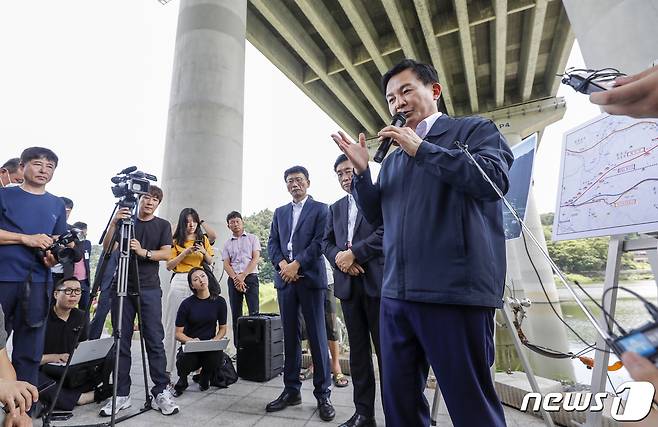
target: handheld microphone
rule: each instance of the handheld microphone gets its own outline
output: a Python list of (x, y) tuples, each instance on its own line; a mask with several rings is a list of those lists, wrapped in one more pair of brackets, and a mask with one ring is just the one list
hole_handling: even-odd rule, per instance
[[(374, 162), (381, 163), (388, 152), (393, 141), (393, 139), (389, 137), (384, 139), (381, 143), (374, 157)], [(394, 126), (399, 127), (403, 126), (406, 122), (406, 115), (402, 112), (397, 112), (393, 117), (391, 125)]]

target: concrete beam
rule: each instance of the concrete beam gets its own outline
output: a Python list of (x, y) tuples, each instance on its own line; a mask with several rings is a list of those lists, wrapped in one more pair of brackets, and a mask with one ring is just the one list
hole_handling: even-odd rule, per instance
[(431, 59), (439, 75), (439, 79), (443, 82), (442, 89), (442, 95), (448, 115), (454, 115), (454, 108), (450, 91), (450, 83), (448, 80), (448, 75), (445, 68), (438, 40), (435, 34), (433, 23), (431, 17), (431, 13), (428, 0), (414, 0), (414, 4), (416, 9), (417, 15), (419, 19)]
[(546, 127), (562, 118), (566, 111), (566, 100), (562, 97), (557, 97), (553, 98), (548, 98), (507, 107), (484, 113), (480, 113), (482, 117), (488, 118), (496, 123), (502, 133), (505, 134), (512, 133), (517, 134), (524, 138), (535, 132), (541, 132)]
[(344, 12), (352, 24), (366, 50), (376, 65), (378, 70), (382, 75), (392, 67), (390, 59), (382, 55), (377, 44), (378, 36), (375, 30), (375, 27), (362, 0), (338, 0)]
[(537, 0), (535, 8), (530, 12), (530, 16), (524, 25), (523, 32), (521, 55), (521, 61), (519, 66), (520, 84), (520, 94), (523, 101), (529, 100), (531, 95), (536, 69), (537, 61), (548, 3), (548, 0)]
[(477, 86), (473, 50), (473, 45), (471, 39), (467, 5), (465, 1), (459, 0), (454, 0), (454, 7), (457, 18), (459, 29), (459, 35), (466, 81), (469, 97), (470, 106), (473, 113), (477, 112), (479, 108), (477, 93)]
[(494, 90), (494, 99), (496, 107), (503, 107), (504, 99), (506, 55), (507, 33), (507, 0), (494, 0), (496, 19), (494, 25), (491, 26), (491, 44), (492, 82)]
[(564, 72), (565, 67), (575, 39), (575, 34), (572, 28), (564, 8), (562, 8), (558, 19), (549, 57), (549, 61), (546, 67), (544, 78), (544, 83), (547, 93), (554, 96), (557, 92), (561, 79), (555, 74), (560, 74)]
[(382, 0), (385, 11), (391, 23), (395, 33), (404, 53), (405, 57), (417, 60), (421, 60), (421, 59), (415, 45), (412, 41), (402, 18), (401, 11), (404, 10), (399, 0)]
[(322, 52), (289, 9), (283, 3), (264, 0), (249, 0), (253, 5), (286, 41), (297, 54), (307, 63), (333, 93), (357, 119), (369, 133), (376, 134), (380, 128), (378, 120), (373, 117), (370, 110), (353, 95), (353, 91), (341, 75), (328, 75), (327, 70), (326, 60)]
[(338, 24), (333, 18), (331, 13), (322, 2), (306, 0), (296, 0), (297, 5), (308, 19), (320, 36), (323, 38), (327, 45), (332, 47), (332, 51), (342, 65), (355, 83), (379, 115), (383, 123), (390, 121), (390, 115), (381, 92), (377, 85), (367, 73), (364, 67), (358, 68), (353, 65), (351, 46), (343, 34)]
[(362, 128), (360, 124), (321, 82), (316, 82), (308, 85), (303, 83), (304, 65), (299, 62), (268, 28), (262, 20), (253, 11), (247, 10), (247, 39), (253, 45), (267, 58), (303, 92), (325, 112), (343, 129), (352, 136), (358, 135)]

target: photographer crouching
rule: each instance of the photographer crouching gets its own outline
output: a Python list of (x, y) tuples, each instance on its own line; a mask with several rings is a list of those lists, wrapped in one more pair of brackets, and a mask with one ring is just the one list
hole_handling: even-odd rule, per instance
[(45, 322), (53, 289), (50, 268), (58, 262), (50, 249), (58, 236), (66, 232), (66, 217), (64, 204), (61, 199), (47, 192), (45, 187), (51, 180), (58, 163), (58, 157), (48, 148), (32, 147), (22, 151), (20, 163), (24, 171), (24, 181), (20, 186), (0, 189), (0, 279), (0, 302), (5, 314), (5, 328), (8, 334), (14, 331), (12, 360), (18, 379), (36, 385), (38, 381), (38, 371), (43, 351)]

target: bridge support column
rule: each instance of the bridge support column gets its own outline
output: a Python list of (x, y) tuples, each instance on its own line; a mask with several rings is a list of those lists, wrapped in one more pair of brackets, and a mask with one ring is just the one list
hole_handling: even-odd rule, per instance
[[(561, 316), (558, 296), (550, 265), (543, 257), (538, 249), (531, 240), (527, 238), (528, 252), (526, 252), (523, 239), (518, 239), (507, 242), (507, 284), (516, 290), (517, 297), (529, 297), (533, 304), (529, 312), (529, 316), (523, 323), (523, 331), (531, 342), (550, 348), (567, 352), (569, 348), (565, 328), (556, 317), (549, 304), (549, 299)], [(511, 146), (518, 144), (524, 138), (535, 132), (542, 132), (545, 127), (562, 118), (567, 108), (562, 98), (556, 98), (528, 103), (483, 114), (495, 122)], [(531, 352), (529, 358), (536, 375), (557, 379), (574, 380), (574, 372), (570, 360), (549, 359)], [(500, 369), (507, 369), (509, 365), (513, 367), (521, 365), (510, 356), (514, 351), (508, 336), (504, 331), (497, 331), (497, 353)], [(545, 249), (546, 245), (542, 227), (536, 207), (534, 195), (531, 187), (526, 214), (526, 224)], [(548, 297), (543, 292), (541, 283), (546, 290)], [(530, 260), (535, 264), (536, 274)]]

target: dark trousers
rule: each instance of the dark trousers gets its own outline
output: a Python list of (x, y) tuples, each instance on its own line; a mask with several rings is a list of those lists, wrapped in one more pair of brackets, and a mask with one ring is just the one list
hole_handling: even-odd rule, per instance
[(329, 397), (331, 393), (329, 387), (331, 383), (328, 346), (325, 325), (324, 310), (325, 290), (310, 288), (301, 279), (293, 284), (288, 284), (282, 288), (277, 288), (277, 294), (284, 334), (284, 383), (286, 391), (293, 393), (299, 393), (301, 386), (299, 375), (301, 364), (301, 326), (298, 315), (300, 308), (305, 321), (314, 365), (313, 383), (315, 398)]
[[(151, 394), (155, 397), (165, 389), (169, 382), (169, 378), (166, 372), (166, 359), (163, 342), (164, 336), (164, 331), (162, 323), (162, 292), (160, 288), (148, 288), (141, 290), (140, 300), (142, 317), (141, 324), (147, 354), (150, 377), (154, 385), (151, 390)], [(131, 360), (131, 344), (133, 332), (133, 326), (137, 313), (137, 296), (131, 295), (124, 298), (119, 359), (119, 367), (117, 387), (117, 395), (127, 397), (130, 393), (131, 380), (130, 376)], [(113, 300), (112, 309), (112, 320), (114, 326), (117, 322), (119, 298), (112, 289)]]
[(500, 427), (506, 425), (502, 406), (495, 391), (490, 369), (494, 361), (495, 352), (493, 339), (494, 323), (494, 308), (412, 302), (382, 297), (381, 301), (380, 326), (384, 375), (385, 379), (384, 396), (384, 409), (387, 426), (429, 426), (430, 411), (424, 392), (430, 363), (434, 371), (454, 427)]
[(8, 334), (14, 333), (13, 342), (12, 363), (16, 371), (18, 380), (29, 382), (34, 385), (38, 385), (38, 372), (43, 351), (45, 338), (45, 322), (53, 289), (53, 283), (32, 283), (28, 286), (23, 282), (0, 282), (0, 301), (5, 317), (5, 328)]
[(384, 388), (384, 378), (382, 364), (380, 344), (379, 323), (380, 298), (374, 298), (367, 295), (364, 289), (361, 277), (351, 278), (353, 282), (351, 298), (342, 300), (341, 303), (349, 339), (350, 349), (350, 369), (353, 385), (353, 399), (357, 413), (367, 417), (375, 416), (374, 407), (376, 388), (372, 355), (371, 338), (374, 345), (380, 376), (380, 385), (382, 392)]
[[(72, 411), (75, 407), (82, 393), (90, 390), (83, 390), (84, 387), (72, 388), (62, 387), (57, 399), (56, 407), (54, 408), (65, 411)], [(57, 384), (58, 379), (51, 377), (40, 371), (39, 374), (39, 388), (42, 389), (47, 387), (44, 392), (39, 393), (39, 400), (48, 406), (51, 405), (57, 390)]]
[[(81, 297), (78, 306), (79, 310), (87, 311), (89, 302), (90, 296), (90, 285), (88, 279), (83, 279), (85, 280), (80, 280), (81, 288)], [(89, 313), (87, 312), (87, 317), (89, 317)]]
[(208, 383), (213, 377), (223, 358), (223, 351), (215, 351), (186, 353), (182, 352), (182, 349), (179, 349), (176, 365), (179, 378), (186, 378), (192, 372), (200, 368), (202, 368), (200, 383)]
[(234, 282), (230, 277), (228, 280), (228, 291), (232, 318), (233, 340), (236, 350), (238, 347), (238, 336), (237, 331), (238, 319), (242, 316), (243, 308), (243, 299), (246, 299), (249, 315), (255, 314), (259, 312), (259, 282), (257, 274), (253, 273), (246, 276), (245, 281), (247, 288), (246, 293), (238, 292), (234, 286)]
[(113, 290), (108, 288), (108, 289), (101, 291), (99, 295), (95, 313), (90, 325), (89, 334), (89, 339), (97, 339), (101, 337), (107, 315), (110, 311), (112, 304), (112, 296)]

